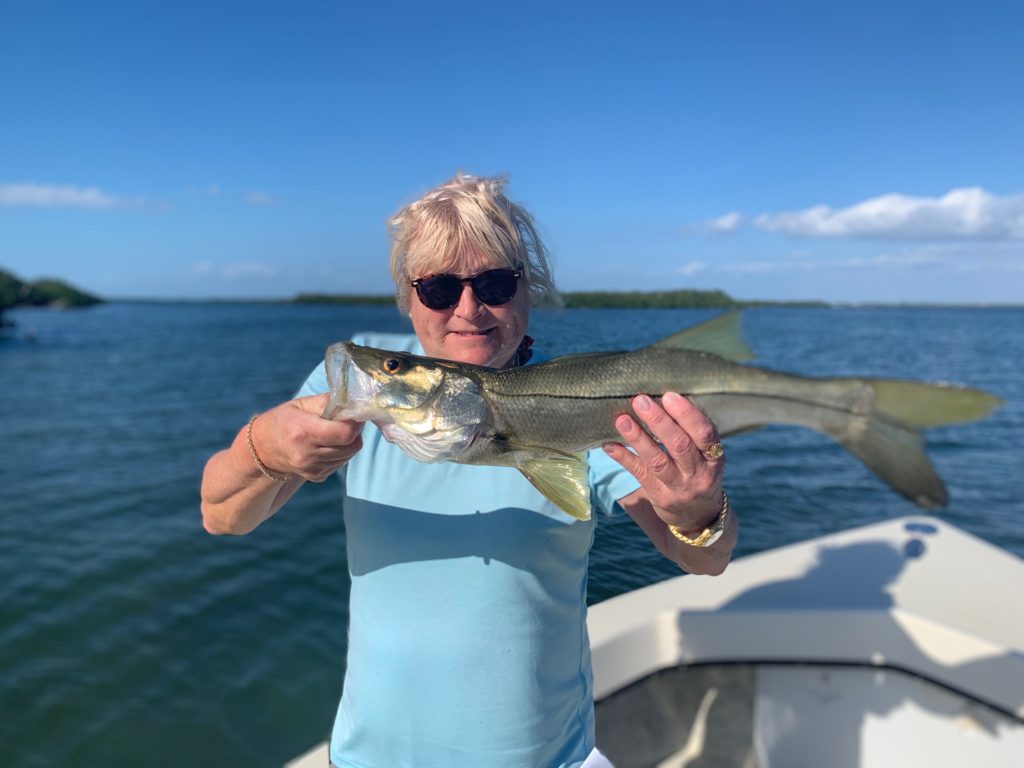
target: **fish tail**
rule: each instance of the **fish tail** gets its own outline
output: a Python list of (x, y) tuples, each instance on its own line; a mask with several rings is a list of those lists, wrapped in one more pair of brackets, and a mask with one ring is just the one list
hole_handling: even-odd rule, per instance
[(862, 461), (897, 492), (924, 508), (944, 507), (948, 502), (948, 493), (924, 451), (925, 442), (918, 429), (974, 420), (983, 417), (1003, 401), (984, 391), (960, 387), (889, 379), (863, 379), (858, 382), (868, 386), (873, 393), (871, 412), (865, 415), (852, 414), (841, 426), (835, 425), (826, 432)]
[(792, 396), (790, 388), (756, 395), (705, 395), (692, 398), (716, 423), (722, 435), (733, 434), (773, 423), (801, 425), (826, 434), (859, 459), (893, 489), (919, 506), (930, 509), (948, 504), (948, 496), (944, 485), (926, 455), (924, 439), (918, 429), (973, 420), (983, 417), (1003, 401), (983, 391), (958, 387), (888, 379), (841, 378), (820, 380), (803, 379), (799, 394)]
[(948, 504), (948, 495), (944, 484), (924, 452), (924, 439), (915, 429), (895, 421), (875, 416), (852, 416), (842, 425), (831, 424), (822, 430), (860, 460), (893, 489), (919, 506), (928, 510)]
[(868, 379), (864, 381), (874, 392), (873, 405), (875, 411), (910, 427), (923, 428), (975, 420), (981, 418), (1003, 402), (1000, 398), (980, 390), (962, 387), (889, 379)]

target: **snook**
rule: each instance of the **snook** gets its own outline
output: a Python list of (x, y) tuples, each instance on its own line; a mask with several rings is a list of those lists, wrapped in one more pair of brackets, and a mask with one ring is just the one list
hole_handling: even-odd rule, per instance
[(980, 390), (899, 380), (859, 378), (808, 378), (737, 363), (753, 357), (739, 336), (739, 313), (721, 316), (638, 351), (564, 356), (536, 365), (500, 370), (364, 347), (348, 342), (330, 345), (325, 356), (331, 396), (323, 417), (375, 422), (387, 439), (418, 460), (517, 467), (553, 503), (579, 520), (591, 515), (585, 451), (608, 441), (622, 441), (613, 425), (616, 415), (629, 412), (632, 397), (642, 392), (657, 397), (670, 390), (686, 395), (713, 421), (722, 437), (770, 424), (795, 424), (827, 434), (857, 457), (892, 488), (920, 506), (930, 508), (947, 504), (947, 491), (926, 456), (918, 429), (981, 418), (1002, 401)]

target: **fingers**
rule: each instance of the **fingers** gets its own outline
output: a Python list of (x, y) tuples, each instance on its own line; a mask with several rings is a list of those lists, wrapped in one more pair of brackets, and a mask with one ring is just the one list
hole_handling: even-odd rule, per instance
[(296, 416), (295, 424), (300, 428), (300, 432), (303, 437), (307, 435), (312, 442), (322, 447), (340, 446), (350, 444), (361, 432), (363, 424), (359, 422), (344, 420), (335, 421), (321, 418), (330, 396), (327, 392), (320, 394), (296, 398), (286, 404), (291, 406), (293, 410), (301, 412), (304, 416)]
[[(605, 452), (632, 474), (642, 485), (645, 481), (647, 476), (645, 463), (634, 453), (617, 443), (606, 443), (602, 446)], [(630, 427), (620, 426), (620, 422), (627, 419), (632, 423), (631, 419), (627, 416), (616, 421), (616, 426), (626, 439), (630, 431)], [(637, 426), (633, 423), (631, 429), (639, 431)]]
[(683, 513), (685, 509), (702, 514), (704, 506), (714, 506), (720, 497), (724, 457), (710, 458), (704, 452), (718, 441), (718, 435), (713, 423), (690, 401), (675, 393), (666, 393), (659, 403), (644, 394), (633, 399), (633, 407), (637, 418), (624, 413), (616, 419), (615, 426), (631, 451), (618, 444), (605, 444), (605, 451), (637, 478), (656, 507), (669, 512)]
[(363, 422), (345, 421), (330, 421), (316, 417), (316, 421), (310, 421), (302, 425), (307, 432), (310, 442), (319, 447), (330, 448), (348, 445), (358, 438), (364, 426)]
[(669, 392), (662, 397), (660, 405), (647, 395), (636, 396), (633, 401), (634, 410), (641, 419), (650, 435), (644, 432), (627, 416), (620, 416), (615, 424), (624, 438), (651, 467), (658, 474), (671, 470), (674, 463), (677, 468), (693, 472), (710, 459), (704, 452), (719, 439), (713, 423), (690, 401), (674, 392)]
[[(657, 442), (634, 421), (629, 415), (623, 414), (616, 419), (615, 426), (619, 432), (636, 453), (645, 470), (655, 476), (660, 476), (674, 469), (673, 461), (661, 448)], [(640, 413), (649, 414), (649, 408), (641, 406)]]
[[(674, 420), (701, 454), (705, 454), (711, 446), (719, 441), (718, 433), (712, 421), (698, 408), (689, 400), (674, 392), (669, 392), (662, 396), (662, 405), (667, 414)], [(705, 455), (705, 460), (712, 460)]]
[(277, 473), (297, 475), (307, 480), (322, 481), (354, 456), (362, 446), (361, 434), (362, 422), (324, 420), (320, 416), (326, 401), (326, 395), (315, 395), (286, 402), (261, 414), (253, 425), (253, 442), (264, 464)]
[(311, 459), (304, 473), (307, 479), (317, 482), (322, 482), (350, 460), (362, 448), (362, 437), (357, 435), (351, 443), (332, 449), (322, 449), (315, 457)]
[(329, 421), (307, 412), (297, 418), (285, 428), (284, 437), (287, 447), (289, 460), (296, 468), (297, 473), (315, 481), (323, 480), (352, 458), (362, 447), (361, 433), (364, 423), (348, 421)]
[(634, 398), (633, 405), (635, 410), (655, 438), (665, 449), (674, 462), (686, 461), (689, 465), (697, 461), (693, 456), (696, 452), (693, 439), (679, 419), (681, 414), (688, 415), (689, 403), (676, 395), (675, 401), (665, 402), (667, 396), (663, 397), (660, 405), (644, 394)]

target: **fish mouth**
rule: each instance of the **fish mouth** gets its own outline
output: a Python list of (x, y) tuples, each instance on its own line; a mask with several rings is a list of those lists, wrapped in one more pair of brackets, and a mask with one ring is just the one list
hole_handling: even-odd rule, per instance
[(349, 346), (350, 342), (340, 342), (328, 347), (325, 357), (325, 366), (330, 396), (321, 417), (331, 420), (349, 420), (366, 421), (377, 415), (376, 410), (371, 407), (380, 384), (360, 369), (353, 359)]

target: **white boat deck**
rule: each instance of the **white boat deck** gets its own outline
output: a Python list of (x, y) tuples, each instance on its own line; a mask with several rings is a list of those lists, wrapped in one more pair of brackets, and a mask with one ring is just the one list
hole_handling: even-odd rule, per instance
[(594, 658), (595, 696), (597, 700), (655, 670), (687, 664), (747, 661), (784, 662), (836, 662), (894, 667), (937, 681), (1024, 719), (1024, 561), (934, 517), (905, 517), (737, 559), (720, 578), (682, 576), (608, 600), (592, 608), (588, 622)]
[[(864, 766), (1023, 766), (1024, 753), (1024, 561), (931, 516), (915, 516), (872, 525), (738, 559), (719, 577), (681, 576), (593, 605), (588, 617), (598, 709), (598, 745), (622, 768), (641, 765), (674, 768), (721, 765), (853, 768)], [(624, 716), (641, 704), (666, 710), (642, 716), (647, 730), (669, 730), (670, 751), (651, 740), (646, 749)], [(289, 764), (289, 768), (322, 768), (328, 764), (325, 744)], [(716, 741), (734, 751), (715, 758)], [(741, 763), (736, 740), (746, 739)]]
[(1024, 561), (932, 517), (916, 516), (864, 527), (736, 560), (721, 578), (682, 576), (609, 600), (592, 610), (589, 622), (598, 708), (598, 746), (615, 760), (617, 768), (723, 765), (850, 768), (889, 766), (1023, 766), (1024, 754)]

